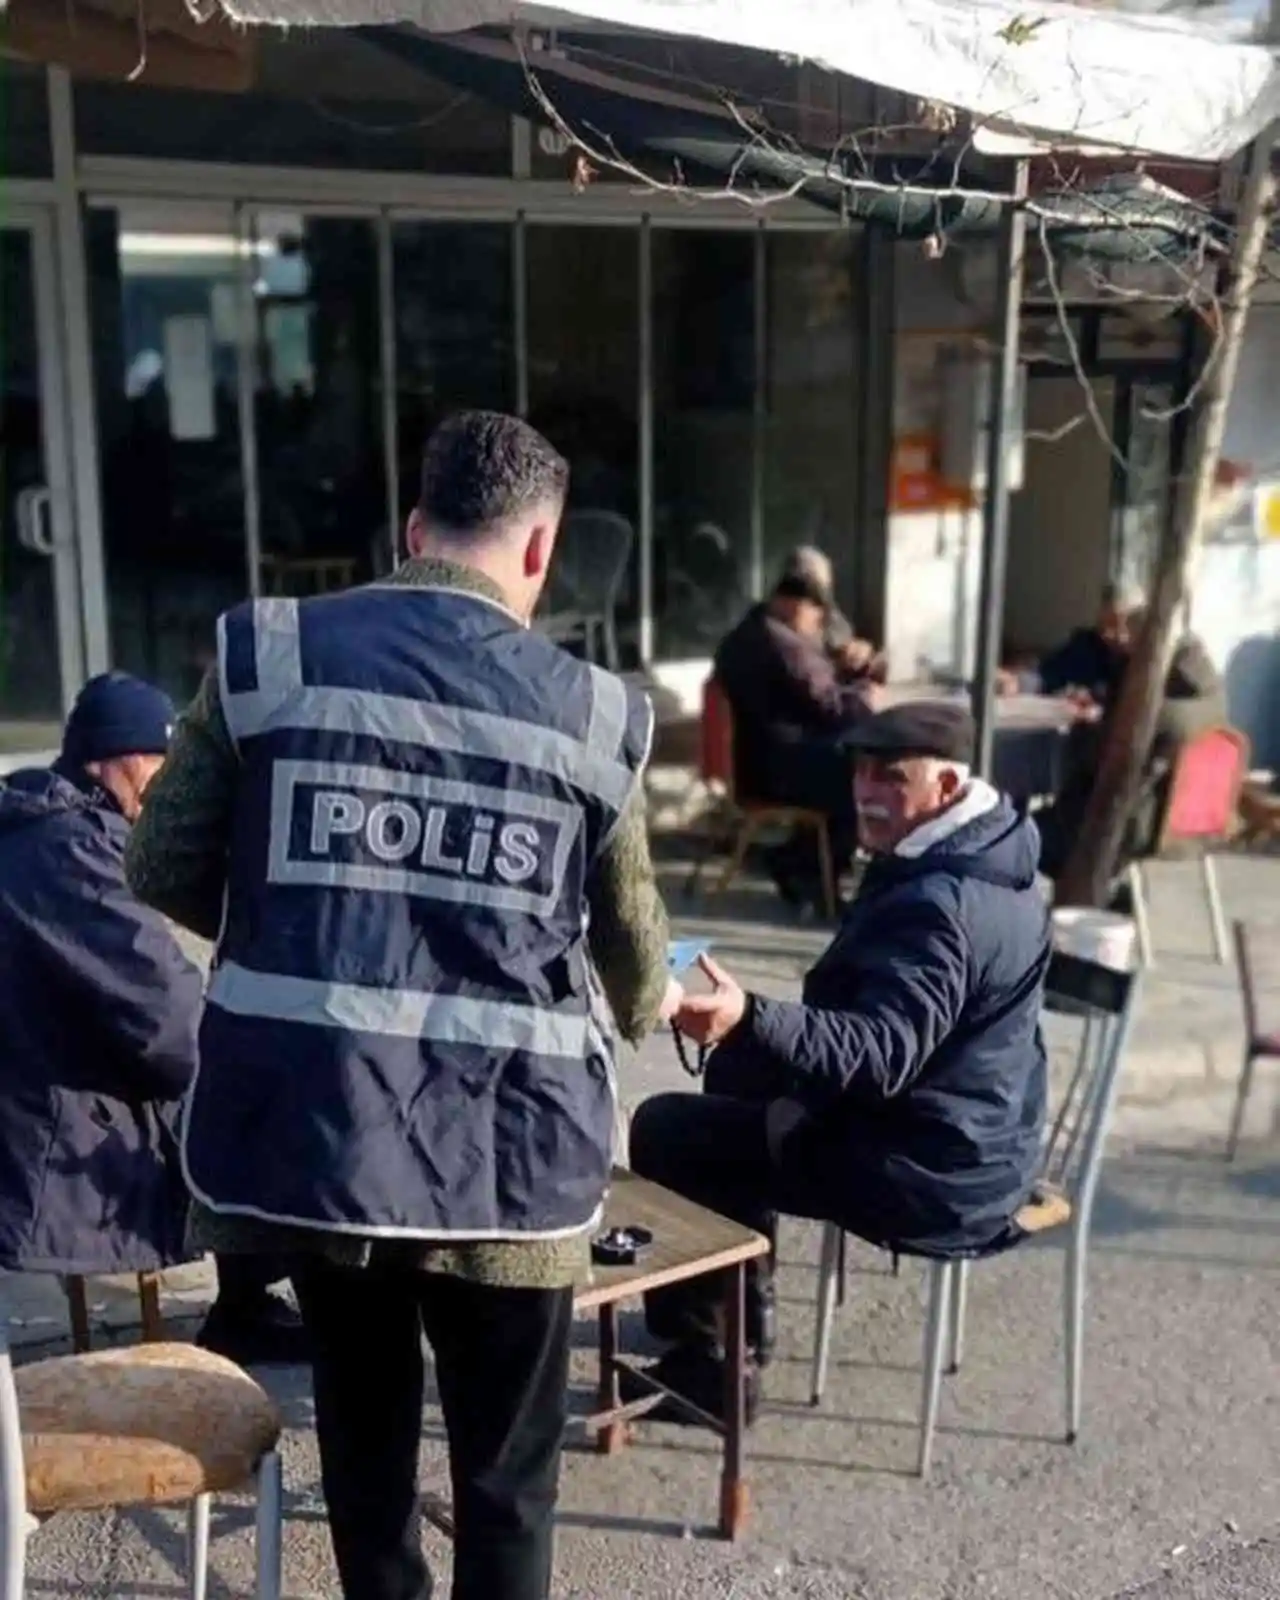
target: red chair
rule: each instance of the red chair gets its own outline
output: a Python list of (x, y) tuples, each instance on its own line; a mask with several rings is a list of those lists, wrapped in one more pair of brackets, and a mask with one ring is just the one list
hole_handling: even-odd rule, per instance
[[(1195, 854), (1201, 864), (1216, 958), (1221, 965), (1227, 963), (1227, 934), (1212, 852), (1226, 844), (1236, 828), (1240, 793), (1250, 766), (1250, 743), (1245, 735), (1227, 726), (1209, 729), (1187, 742), (1175, 758), (1159, 839), (1151, 859), (1178, 859)], [(1154, 953), (1142, 873), (1143, 862), (1133, 862), (1128, 871), (1139, 947), (1144, 964), (1154, 965)]]
[[(834, 919), (837, 911), (837, 877), (832, 854), (828, 818), (825, 812), (793, 805), (740, 799), (735, 794), (733, 714), (726, 695), (713, 677), (704, 685), (700, 750), (700, 774), (706, 785), (723, 793), (734, 815), (734, 832), (728, 860), (714, 887), (714, 894), (728, 890), (742, 868), (748, 850), (762, 827), (775, 826), (811, 828), (817, 836), (824, 900), (828, 916)], [(697, 862), (688, 886), (691, 891), (699, 886), (704, 860)]]

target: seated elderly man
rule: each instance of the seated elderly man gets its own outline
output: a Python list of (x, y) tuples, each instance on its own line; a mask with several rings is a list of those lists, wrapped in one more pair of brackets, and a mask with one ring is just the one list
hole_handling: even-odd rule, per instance
[[(782, 576), (767, 600), (753, 607), (720, 644), (715, 657), (715, 673), (734, 714), (735, 788), (740, 798), (819, 810), (828, 816), (834, 857), (840, 865), (851, 855), (854, 839), (850, 756), (842, 741), (867, 715), (875, 694), (866, 660), (855, 666), (851, 653), (837, 664), (824, 643), (831, 601), (829, 583), (803, 565), (793, 565)], [(783, 897), (796, 906), (821, 903), (821, 888), (815, 840), (808, 830), (777, 855), (771, 866)]]
[[(1055, 695), (1070, 690), (1080, 690), (1092, 700), (1100, 713), (1094, 721), (1083, 720), (1073, 727), (1067, 748), (1062, 785), (1053, 805), (1038, 818), (1043, 835), (1042, 871), (1054, 880), (1061, 874), (1085, 816), (1108, 727), (1145, 609), (1140, 592), (1110, 584), (1105, 591), (1096, 625), (1078, 630), (1031, 673), (1002, 676), (999, 686), (1005, 693), (1018, 688)], [(1224, 682), (1201, 640), (1188, 632), (1177, 643), (1168, 672), (1143, 793), (1126, 830), (1122, 865), (1155, 849), (1165, 794), (1164, 778), (1180, 746), (1207, 729), (1228, 721)]]
[[(115, 672), (86, 683), (66, 723), (61, 754), (53, 768), (18, 771), (0, 786), (0, 1033), (4, 1040), (4, 1071), (0, 1083), (0, 1268), (17, 1271), (105, 1274), (156, 1270), (191, 1258), (184, 1239), (188, 1200), (174, 1137), (180, 1104), (194, 1073), (203, 981), (160, 916), (138, 901), (125, 884), (124, 847), (152, 779), (162, 764), (176, 714), (168, 696), (140, 680)], [(239, 1361), (298, 1360), (305, 1348), (297, 1314), (267, 1290), (288, 1266), (220, 1258), (218, 1295), (199, 1342)]]
[[(961, 707), (916, 702), (874, 715), (857, 736), (856, 798), (861, 841), (873, 855), (862, 888), (832, 944), (806, 977), (800, 1002), (750, 994), (709, 959), (710, 995), (686, 995), (675, 1024), (699, 1045), (713, 1046), (702, 1095), (665, 1094), (642, 1104), (631, 1127), (631, 1160), (635, 1171), (761, 1232), (772, 1232), (778, 1213), (832, 1221), (871, 1243), (945, 1258), (999, 1246), (1016, 1238), (1014, 1219), (1036, 1177), (1047, 1092), (1039, 1016), (1050, 950), (1047, 908), (1035, 884), (1038, 844), (1035, 826), (986, 783), (972, 776), (973, 721)], [(650, 1332), (673, 1343), (653, 1369), (660, 1382), (718, 1415), (722, 1392), (714, 1286), (707, 1281), (655, 1292), (645, 1305)], [(764, 1270), (748, 1282), (747, 1329), (758, 1367), (768, 1361), (772, 1339), (771, 1288)], [(758, 1399), (758, 1371), (748, 1384), (748, 1414)]]
[(829, 658), (847, 679), (883, 682), (887, 674), (887, 659), (870, 641), (859, 637), (835, 598), (834, 573), (831, 559), (818, 546), (802, 545), (792, 550), (784, 566), (782, 576), (804, 580), (826, 598), (823, 624), (823, 645)]

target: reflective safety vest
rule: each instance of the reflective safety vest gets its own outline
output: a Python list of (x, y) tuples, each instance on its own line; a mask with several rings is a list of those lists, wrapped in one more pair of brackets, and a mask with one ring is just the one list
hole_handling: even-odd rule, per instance
[(611, 674), (575, 659), (490, 600), (446, 588), (376, 585), (338, 595), (250, 602), (220, 619), (218, 651), (222, 711), (240, 756), (223, 923), (201, 1027), (200, 1062), (184, 1121), (184, 1160), (192, 1192), (213, 1211), (388, 1238), (551, 1239), (593, 1226), (608, 1179), (614, 1123), (613, 1064), (586, 948), (586, 882), (648, 759), (653, 717), (647, 698)]

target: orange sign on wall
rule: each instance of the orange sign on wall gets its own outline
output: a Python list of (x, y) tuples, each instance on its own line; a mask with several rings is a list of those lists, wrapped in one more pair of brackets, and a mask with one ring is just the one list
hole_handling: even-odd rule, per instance
[(929, 433), (902, 434), (894, 441), (890, 477), (890, 501), (892, 511), (905, 512), (961, 508), (973, 504), (972, 492), (944, 483), (939, 470), (940, 442), (936, 435)]

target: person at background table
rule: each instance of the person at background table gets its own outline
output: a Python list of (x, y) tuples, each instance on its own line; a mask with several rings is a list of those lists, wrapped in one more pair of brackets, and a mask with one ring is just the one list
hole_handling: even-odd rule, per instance
[[(1008, 674), (1000, 681), (1002, 692), (1081, 693), (1098, 709), (1094, 720), (1082, 719), (1072, 727), (1066, 752), (1062, 786), (1052, 806), (1038, 817), (1042, 833), (1042, 871), (1055, 880), (1063, 870), (1085, 816), (1100, 757), (1135, 640), (1145, 617), (1145, 599), (1138, 590), (1107, 586), (1095, 627), (1078, 630), (1033, 672), (1024, 673), (1013, 682)], [(1127, 830), (1120, 868), (1156, 849), (1168, 773), (1180, 747), (1203, 731), (1227, 723), (1225, 684), (1202, 642), (1194, 634), (1185, 633), (1176, 646), (1167, 677), (1143, 791)]]
[(802, 545), (795, 548), (788, 557), (781, 574), (783, 578), (798, 578), (808, 582), (824, 597), (823, 646), (843, 680), (883, 683), (887, 675), (887, 657), (870, 641), (859, 637), (835, 599), (833, 565), (826, 553), (816, 546)]
[[(734, 788), (738, 799), (801, 807), (826, 814), (837, 872), (851, 857), (855, 840), (850, 757), (842, 742), (870, 712), (877, 691), (860, 640), (845, 639), (841, 660), (833, 659), (827, 643), (831, 619), (830, 567), (816, 571), (811, 557), (826, 561), (819, 551), (795, 553), (768, 598), (751, 609), (717, 647), (713, 670), (733, 713)], [(783, 897), (798, 908), (822, 904), (818, 850), (812, 829), (801, 830), (771, 857), (770, 869)]]
[[(713, 1046), (702, 1094), (662, 1094), (642, 1103), (632, 1122), (630, 1152), (635, 1171), (755, 1230), (772, 1234), (779, 1213), (833, 1222), (874, 1244), (950, 1259), (1015, 1242), (1014, 1218), (1036, 1179), (1047, 1096), (1047, 1068), (1039, 1021), (1050, 950), (1048, 910), (1036, 884), (1037, 827), (971, 771), (975, 730), (967, 709), (916, 701), (878, 713), (857, 734), (856, 788), (860, 841), (874, 858), (835, 939), (805, 977), (799, 1002), (749, 993), (709, 959), (710, 995), (687, 993), (675, 1025), (698, 1044)], [(714, 1414), (721, 1411), (723, 1388), (714, 1281), (657, 1291), (645, 1302), (649, 1331), (672, 1347), (657, 1361), (654, 1377)], [(760, 1365), (771, 1355), (769, 1269), (753, 1262), (748, 1279), (747, 1334)], [(748, 1383), (749, 1411), (759, 1398), (758, 1373)]]
[[(83, 687), (66, 722), (60, 755), (52, 768), (17, 771), (0, 788), (0, 1032), (4, 1039), (4, 1071), (0, 1079), (0, 1265), (7, 1270), (90, 1275), (154, 1271), (192, 1259), (185, 1240), (188, 1198), (179, 1163), (176, 1131), (181, 1101), (194, 1076), (203, 980), (161, 917), (134, 896), (124, 879), (126, 842), (164, 757), (177, 713), (163, 692), (124, 673), (94, 677)], [(241, 1362), (304, 1360), (307, 1348), (298, 1316), (268, 1288), (289, 1271), (284, 1260), (219, 1258), (217, 1295), (197, 1342)]]
[(610, 1174), (615, 1118), (611, 1040), (593, 964), (623, 1037), (637, 1042), (680, 996), (666, 969), (667, 924), (649, 856), (642, 779), (653, 727), (648, 698), (610, 673), (575, 659), (528, 625), (544, 586), (566, 497), (569, 467), (545, 439), (518, 418), (476, 411), (452, 416), (428, 440), (403, 563), (387, 582), (326, 597), (246, 603), (221, 619), (218, 667), (182, 721), (129, 853), (129, 875), (141, 897), (219, 944), (201, 1031), (201, 1062), (183, 1133), (196, 1225), (211, 1245), (248, 1254), (286, 1249), (300, 1261), (294, 1281), (313, 1348), (317, 1438), (333, 1542), (345, 1600), (424, 1600), (430, 1592), (417, 1495), (426, 1332), (448, 1435), (455, 1523), (453, 1600), (547, 1600), (576, 1283), (590, 1273), (590, 1243)]

